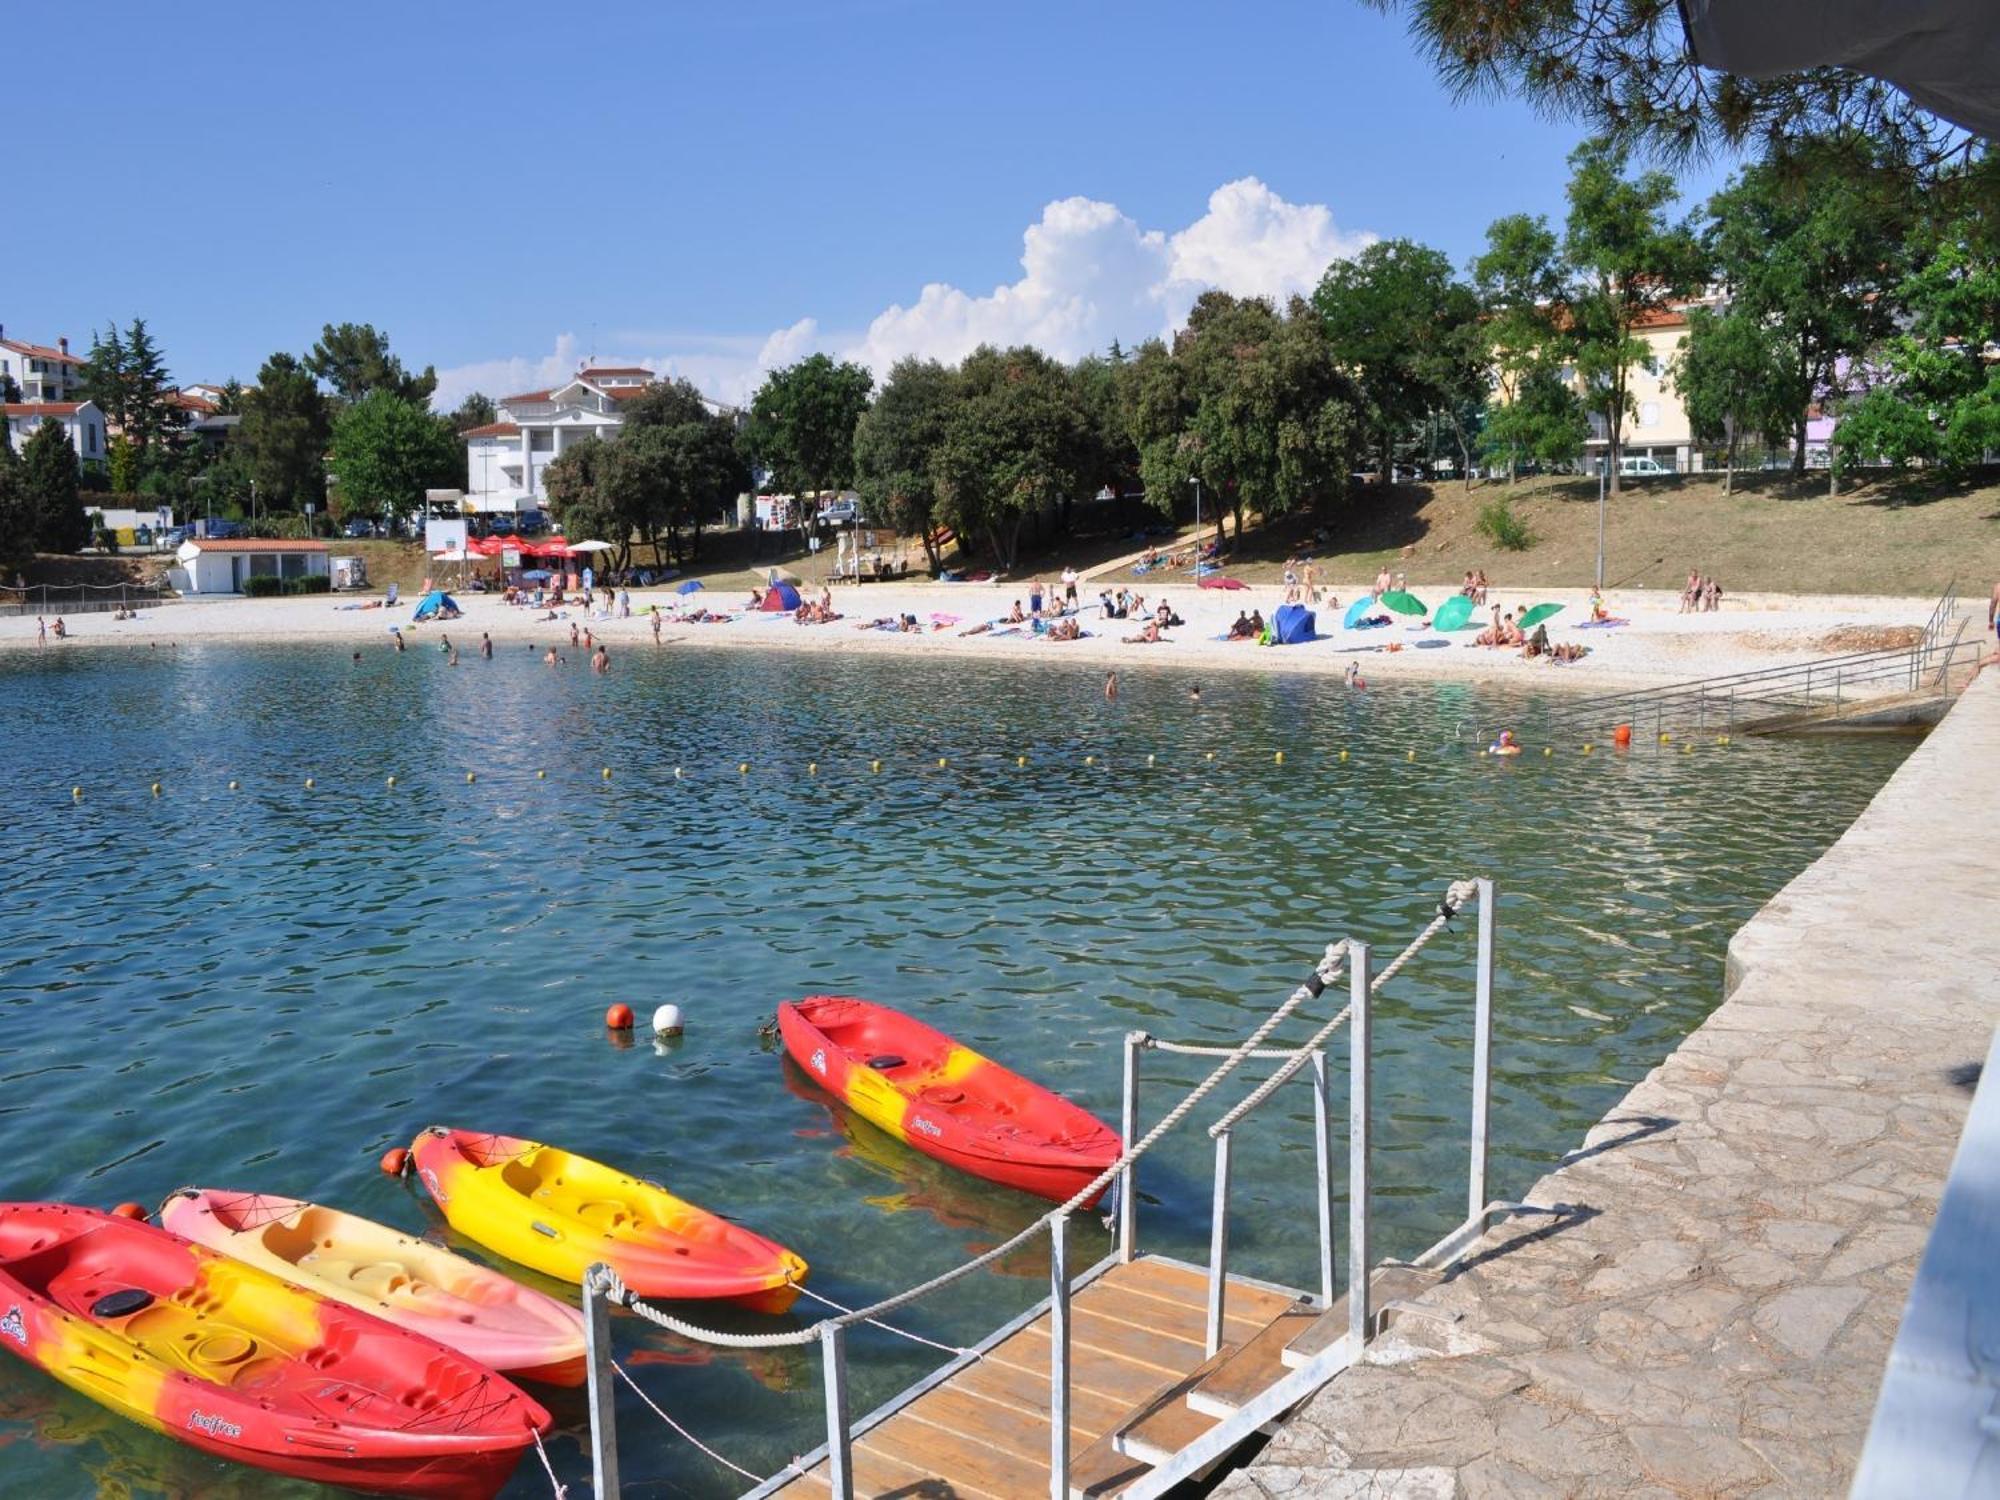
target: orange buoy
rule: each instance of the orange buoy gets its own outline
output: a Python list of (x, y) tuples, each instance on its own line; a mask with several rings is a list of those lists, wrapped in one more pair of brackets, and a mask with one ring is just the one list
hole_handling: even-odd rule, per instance
[(112, 1208), (111, 1212), (113, 1216), (127, 1219), (144, 1221), (148, 1216), (148, 1212), (142, 1205), (132, 1202), (123, 1202)]
[(1613, 732), (1613, 744), (1618, 747), (1630, 747), (1632, 736), (1632, 729), (1630, 723), (1622, 723), (1615, 726)]
[(379, 1166), (384, 1174), (393, 1177), (400, 1177), (408, 1170), (409, 1152), (404, 1148), (398, 1147), (389, 1149), (380, 1159)]
[(605, 1023), (608, 1029), (615, 1031), (631, 1030), (634, 1025), (634, 1012), (628, 1004), (620, 1002), (609, 1007), (605, 1016)]

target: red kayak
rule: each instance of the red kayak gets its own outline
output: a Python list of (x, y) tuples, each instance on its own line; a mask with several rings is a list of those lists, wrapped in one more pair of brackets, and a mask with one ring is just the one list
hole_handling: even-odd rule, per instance
[(444, 1346), (145, 1223), (57, 1203), (0, 1203), (0, 1346), (113, 1411), (204, 1452), (292, 1477), (374, 1493), (487, 1500), (505, 1484), (525, 1448), (550, 1425), (549, 1413), (503, 1378)]
[(1117, 1133), (1083, 1109), (901, 1012), (852, 997), (816, 996), (778, 1006), (778, 1022), (788, 1053), (813, 1079), (871, 1123), (918, 1150), (975, 1175), (1058, 1202), (1066, 1201), (1116, 1160), (1122, 1147)]

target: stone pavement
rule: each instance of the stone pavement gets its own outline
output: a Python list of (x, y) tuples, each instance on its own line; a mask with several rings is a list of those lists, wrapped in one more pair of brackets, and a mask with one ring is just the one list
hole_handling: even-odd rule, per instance
[(1371, 1364), (1345, 1373), (1293, 1416), (1251, 1466), (1228, 1477), (1215, 1493), (1235, 1497), (1703, 1496), (1841, 1496), (1853, 1476), (1888, 1353), (2000, 1008), (2000, 801), (1992, 786), (2000, 729), (2000, 672), (1986, 673), (1829, 852), (1776, 897), (1731, 941), (1726, 1001), (1525, 1199), (1568, 1208), (1561, 1216), (1514, 1220), (1487, 1235), (1469, 1268), (1415, 1300), (1436, 1317), (1406, 1317), (1376, 1341)]

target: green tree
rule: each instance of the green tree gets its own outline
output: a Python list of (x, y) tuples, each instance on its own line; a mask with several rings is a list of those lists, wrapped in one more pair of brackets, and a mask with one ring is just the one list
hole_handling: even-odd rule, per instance
[(607, 491), (617, 513), (619, 556), (619, 567), (628, 561), (625, 549), (636, 532), (659, 552), (662, 532), (676, 562), (699, 551), (702, 524), (748, 486), (748, 469), (737, 448), (732, 421), (713, 412), (699, 390), (687, 380), (656, 381), (620, 407), (625, 422), (606, 469)]
[(141, 472), (138, 451), (122, 433), (110, 438), (107, 443), (107, 465), (110, 488), (114, 493), (128, 494), (137, 491)]
[(1525, 461), (1555, 468), (1578, 460), (1590, 430), (1583, 404), (1555, 365), (1537, 364), (1516, 377), (1510, 399), (1500, 399), (1498, 393), (1487, 404), (1480, 439), (1481, 452), (1490, 465), (1506, 464), (1511, 480)]
[(894, 365), (879, 396), (857, 423), (854, 444), (859, 489), (870, 517), (921, 539), (933, 575), (941, 570), (942, 560), (936, 536), (939, 495), (938, 464), (959, 395), (958, 373), (935, 361), (906, 358)]
[(398, 521), (420, 508), (427, 488), (450, 488), (464, 479), (464, 448), (447, 420), (385, 389), (376, 389), (340, 411), (332, 427), (332, 467), (348, 512)]
[(266, 507), (299, 510), (305, 502), (320, 502), (325, 494), (324, 458), (331, 433), (326, 400), (308, 370), (294, 356), (281, 352), (273, 354), (259, 370), (257, 389), (245, 397), (243, 419), (232, 438), (244, 454), (254, 494)]
[(966, 535), (984, 536), (999, 569), (1014, 567), (1021, 525), (1030, 515), (1051, 513), (1088, 481), (1085, 467), (1091, 442), (1068, 370), (1037, 350), (1023, 346), (1002, 351), (983, 345), (965, 360), (959, 373), (961, 399), (952, 404), (943, 442), (933, 462), (939, 488), (938, 518)]
[(81, 371), (81, 395), (96, 404), (109, 426), (123, 430), (128, 425), (130, 414), (130, 380), (127, 355), (119, 329), (115, 323), (108, 325), (102, 339), (93, 330), (91, 347)]
[(753, 398), (743, 440), (750, 461), (768, 470), (777, 489), (798, 493), (849, 488), (855, 483), (854, 437), (856, 425), (867, 407), (873, 382), (866, 368), (815, 354), (769, 375)]
[(1336, 364), (1351, 374), (1379, 449), (1379, 468), (1385, 484), (1392, 475), (1396, 440), (1434, 409), (1451, 406), (1463, 391), (1467, 361), (1476, 359), (1477, 301), (1471, 289), (1455, 279), (1449, 260), (1440, 251), (1398, 238), (1372, 244), (1351, 260), (1335, 261), (1312, 296)]
[[(1690, 330), (1671, 366), (1671, 379), (1685, 406), (1693, 436), (1699, 441), (1726, 444), (1725, 493), (1732, 491), (1739, 440), (1746, 434), (1772, 435), (1788, 426), (1793, 351), (1782, 330), (1739, 305), (1725, 314), (1699, 307), (1689, 312)], [(1803, 429), (1798, 442), (1803, 453)]]
[(1961, 475), (2000, 447), (2000, 367), (1988, 362), (1987, 351), (2000, 341), (2000, 236), (1986, 221), (1961, 216), (1930, 228), (1915, 246), (1914, 266), (1899, 291), (1910, 312), (1909, 326), (1881, 347), (1872, 369), (1873, 387), (1841, 416), (1835, 435), (1837, 468), (1849, 468), (1863, 460), (1883, 460), (1899, 468), (1919, 462)]
[(420, 375), (411, 375), (390, 350), (388, 337), (368, 324), (323, 325), (322, 335), (304, 361), (304, 368), (329, 386), (338, 402), (352, 404), (378, 389), (418, 405), (426, 404), (436, 387), (435, 369), (427, 365)]
[(1581, 424), (1577, 453), (1588, 426), (1575, 399), (1557, 400), (1555, 392), (1568, 389), (1560, 372), (1570, 364), (1569, 327), (1557, 313), (1566, 291), (1559, 240), (1544, 218), (1521, 214), (1504, 217), (1488, 227), (1486, 249), (1471, 263), (1472, 284), (1482, 310), (1479, 328), (1491, 377), (1481, 441), (1482, 451), (1490, 463), (1506, 463), (1511, 481), (1523, 459), (1554, 463), (1573, 459), (1565, 435)]
[(36, 547), (45, 552), (74, 553), (82, 549), (90, 537), (90, 524), (79, 497), (77, 453), (61, 422), (45, 417), (23, 446), (21, 476), (33, 518), (33, 536)]
[[(1128, 438), (1137, 452), (1138, 472), (1149, 506), (1169, 518), (1174, 517), (1195, 474), (1196, 440), (1192, 430), (1197, 407), (1188, 367), (1162, 340), (1147, 340), (1119, 370), (1120, 412)], [(1220, 538), (1220, 505), (1215, 510)]]
[(1586, 404), (1604, 423), (1611, 492), (1619, 493), (1624, 422), (1631, 412), (1630, 368), (1648, 354), (1636, 331), (1683, 301), (1701, 282), (1705, 265), (1701, 248), (1690, 226), (1667, 217), (1677, 192), (1672, 176), (1658, 169), (1627, 178), (1625, 151), (1601, 138), (1581, 144), (1570, 156), (1569, 210), (1564, 245), (1573, 280), (1565, 306), (1576, 370), (1583, 384)]
[(461, 434), (470, 429), (491, 424), (497, 420), (497, 409), (492, 399), (480, 392), (473, 392), (465, 398), (451, 414), (449, 420), (454, 432)]
[(17, 569), (31, 559), (35, 548), (36, 512), (33, 499), (28, 490), (20, 459), (8, 441), (0, 436), (0, 566)]
[(141, 317), (132, 319), (124, 342), (127, 407), (124, 430), (142, 456), (184, 425), (185, 413), (170, 399), (175, 391), (161, 354)]
[(551, 514), (562, 526), (565, 534), (578, 539), (594, 538), (605, 539), (618, 535), (626, 519), (620, 514), (614, 473), (617, 445), (592, 438), (571, 445), (541, 471), (542, 488)]
[(244, 409), (245, 392), (235, 377), (231, 376), (223, 387), (216, 405), (218, 415), (240, 415)]

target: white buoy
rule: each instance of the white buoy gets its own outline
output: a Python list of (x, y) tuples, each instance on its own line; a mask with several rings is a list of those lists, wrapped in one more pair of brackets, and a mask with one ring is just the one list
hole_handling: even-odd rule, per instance
[(652, 1023), (655, 1034), (662, 1037), (672, 1037), (681, 1035), (684, 1029), (681, 1010), (677, 1005), (670, 1003), (659, 1006), (653, 1014)]

